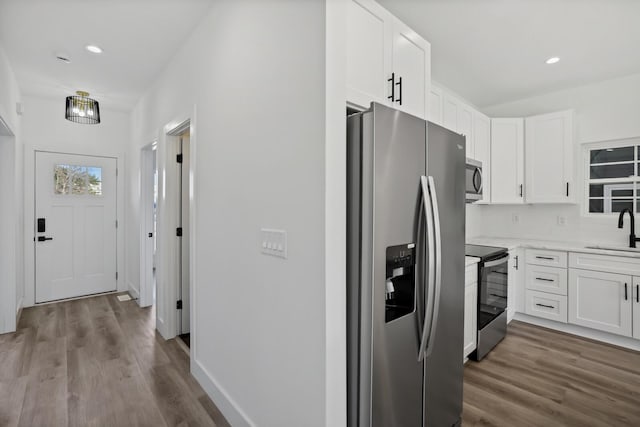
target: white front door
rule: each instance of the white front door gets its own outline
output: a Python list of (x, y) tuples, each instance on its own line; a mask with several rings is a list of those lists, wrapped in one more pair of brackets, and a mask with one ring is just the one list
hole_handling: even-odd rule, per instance
[(34, 224), (36, 268), (36, 303), (87, 295), (116, 290), (116, 159), (112, 158), (43, 152), (36, 152), (35, 187), (35, 219)]

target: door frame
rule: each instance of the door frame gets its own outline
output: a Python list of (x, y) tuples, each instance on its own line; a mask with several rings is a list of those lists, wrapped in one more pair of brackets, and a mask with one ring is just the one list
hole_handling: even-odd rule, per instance
[[(36, 146), (25, 146), (24, 183), (25, 211), (24, 237), (25, 245), (25, 284), (24, 307), (35, 306), (35, 267), (35, 247), (34, 243), (36, 216), (35, 203), (36, 191), (35, 170), (36, 152), (47, 152), (51, 153), (97, 157), (115, 158), (117, 171), (116, 178), (116, 218), (118, 225), (116, 232), (116, 264), (118, 275), (116, 282), (117, 292), (127, 291), (130, 286), (127, 282), (125, 259), (124, 237), (127, 226), (123, 220), (124, 216), (124, 184), (126, 180), (124, 174), (124, 164), (125, 154), (121, 152), (110, 152), (106, 151), (96, 152), (72, 152), (54, 147), (43, 145)], [(37, 305), (50, 304), (46, 302)]]
[[(153, 179), (154, 173), (157, 167), (157, 141), (154, 142), (142, 148), (140, 152), (140, 199), (141, 201), (140, 210), (140, 283), (138, 303), (140, 307), (147, 307), (153, 305), (154, 301), (153, 292), (154, 294), (153, 268), (154, 266), (154, 256), (153, 249), (150, 250), (148, 243), (148, 236), (149, 230), (154, 230), (153, 206), (154, 198), (154, 184)], [(153, 239), (158, 237), (154, 234)]]
[(18, 245), (16, 230), (19, 208), (16, 196), (17, 189), (16, 170), (16, 152), (17, 148), (15, 134), (0, 116), (0, 201), (0, 235), (4, 237), (0, 241), (0, 334), (16, 331), (17, 312), (20, 305), (17, 300), (17, 279), (19, 274), (17, 262), (20, 258), (16, 253)]
[(157, 152), (158, 188), (156, 274), (156, 328), (164, 339), (170, 339), (177, 336), (179, 324), (179, 311), (175, 308), (178, 299), (179, 249), (179, 240), (176, 236), (178, 214), (181, 204), (179, 200), (178, 177), (179, 170), (176, 159), (179, 135), (188, 129), (190, 134), (189, 169), (190, 182), (189, 199), (189, 267), (189, 276), (190, 280), (189, 293), (191, 303), (190, 310), (190, 324), (191, 342), (190, 351), (192, 364), (196, 356), (197, 346), (196, 334), (197, 326), (194, 320), (196, 316), (196, 262), (197, 233), (196, 226), (196, 181), (197, 144), (196, 108), (194, 104), (192, 111), (181, 114), (161, 128), (159, 132)]

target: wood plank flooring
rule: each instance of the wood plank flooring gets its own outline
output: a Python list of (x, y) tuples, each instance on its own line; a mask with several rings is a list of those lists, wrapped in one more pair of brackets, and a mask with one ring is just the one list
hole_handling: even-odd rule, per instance
[(117, 427), (122, 426), (229, 426), (226, 420), (189, 372), (189, 357), (174, 340), (166, 341), (155, 332), (155, 315), (152, 308), (140, 309), (134, 301), (119, 302), (114, 294), (24, 309), (16, 333), (0, 335), (0, 426), (22, 427), (99, 426)]
[(513, 321), (509, 327), (507, 337), (481, 362), (470, 361), (465, 365), (463, 426), (581, 426), (640, 426), (640, 353), (519, 322)]

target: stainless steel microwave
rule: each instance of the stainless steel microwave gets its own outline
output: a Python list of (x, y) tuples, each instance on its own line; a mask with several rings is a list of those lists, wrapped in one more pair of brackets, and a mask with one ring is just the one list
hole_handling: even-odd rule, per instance
[(466, 161), (466, 203), (472, 203), (483, 199), (482, 191), (483, 187), (482, 174), (482, 163), (473, 159), (467, 158)]

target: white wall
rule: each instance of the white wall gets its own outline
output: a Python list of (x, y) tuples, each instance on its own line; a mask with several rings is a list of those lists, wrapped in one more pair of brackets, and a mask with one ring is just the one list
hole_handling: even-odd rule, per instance
[(96, 125), (86, 125), (70, 122), (64, 118), (65, 100), (44, 98), (25, 94), (23, 98), (24, 108), (22, 129), (25, 155), (24, 160), (24, 175), (25, 183), (24, 194), (25, 218), (24, 231), (25, 253), (25, 306), (34, 305), (34, 247), (33, 242), (34, 228), (34, 171), (35, 151), (44, 151), (113, 157), (117, 157), (119, 172), (117, 190), (117, 211), (119, 226), (117, 238), (118, 264), (119, 275), (118, 290), (126, 289), (124, 269), (125, 251), (124, 239), (126, 224), (124, 217), (125, 154), (130, 144), (130, 113), (110, 110), (101, 103), (101, 123)]
[[(583, 183), (583, 161), (581, 144), (592, 142), (629, 138), (640, 137), (640, 74), (629, 76), (534, 97), (518, 101), (485, 108), (483, 112), (491, 117), (519, 117), (569, 109), (575, 109), (576, 135), (576, 182)], [(593, 242), (626, 245), (629, 233), (628, 223), (624, 230), (617, 229), (617, 218), (610, 216), (596, 218), (582, 215), (581, 205), (547, 205), (497, 206), (468, 206), (467, 236), (490, 236), (540, 238), (550, 240), (564, 240), (580, 242)], [(566, 216), (566, 226), (558, 225), (558, 216)], [(520, 218), (517, 224), (512, 221), (514, 213)]]
[[(325, 246), (325, 3), (320, 0), (297, 2), (285, 1), (218, 1), (132, 113), (132, 146), (130, 153), (127, 216), (131, 230), (139, 226), (139, 149), (156, 139), (164, 143), (163, 127), (178, 118), (192, 118), (192, 150), (196, 150), (194, 184), (194, 252), (192, 350), (192, 371), (233, 425), (296, 426), (318, 426), (326, 423)], [(284, 260), (260, 254), (260, 231), (262, 227), (284, 229), (288, 234), (288, 259)], [(138, 231), (128, 233), (128, 282), (138, 282)]]
[(21, 119), (16, 110), (16, 103), (21, 102), (21, 96), (16, 79), (2, 46), (0, 46), (0, 118), (4, 124), (0, 124), (0, 174), (2, 178), (0, 182), (0, 221), (3, 239), (0, 243), (0, 333), (14, 331), (16, 327), (16, 314), (22, 306), (24, 284), (23, 271), (24, 258), (22, 225), (23, 221), (23, 206), (22, 199), (23, 195), (22, 164), (23, 153), (21, 133)]

